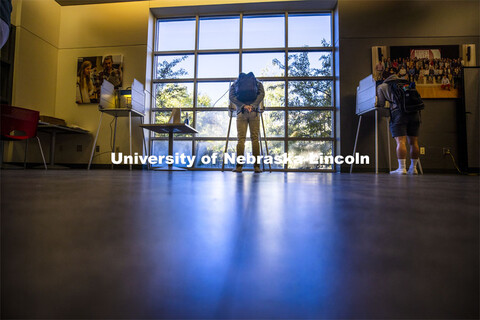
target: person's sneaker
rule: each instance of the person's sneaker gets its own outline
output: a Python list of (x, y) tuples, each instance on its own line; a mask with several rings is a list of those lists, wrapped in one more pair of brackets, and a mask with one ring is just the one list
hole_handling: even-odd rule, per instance
[(405, 169), (397, 168), (399, 169), (390, 172), (390, 174), (405, 175), (407, 174), (407, 170)]
[(254, 173), (260, 173), (263, 171), (259, 168), (261, 167), (254, 167)]
[(418, 175), (418, 171), (416, 167), (410, 167), (408, 171), (406, 172), (410, 175)]
[(243, 166), (237, 166), (236, 168), (231, 171), (234, 172), (241, 173), (243, 168), (241, 167)]

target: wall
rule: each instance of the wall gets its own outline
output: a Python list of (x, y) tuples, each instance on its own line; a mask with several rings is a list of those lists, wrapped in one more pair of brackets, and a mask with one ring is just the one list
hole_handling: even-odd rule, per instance
[(17, 29), (15, 56), (13, 97), (13, 104), (30, 108), (43, 112), (53, 114), (54, 112), (55, 101), (58, 47), (60, 26), (60, 7), (55, 1), (42, 1), (38, 0), (32, 1), (22, 0), (24, 1), (14, 1), (15, 10), (12, 15), (12, 24), (16, 25)]
[[(194, 11), (198, 5), (243, 4), (256, 2), (236, 0), (157, 0), (137, 2), (60, 7), (54, 0), (16, 0), (11, 21), (18, 27), (15, 62), (14, 87), (14, 104), (38, 110), (43, 114), (59, 117), (95, 133), (99, 115), (96, 105), (77, 105), (75, 101), (76, 61), (77, 57), (120, 53), (124, 55), (124, 84), (136, 78), (150, 88), (150, 74), (152, 60), (154, 19), (150, 11), (179, 6), (191, 6)], [(338, 23), (335, 42), (338, 68), (341, 76), (337, 86), (340, 110), (337, 114), (338, 153), (345, 155), (352, 152), (357, 121), (355, 113), (355, 91), (359, 80), (371, 73), (371, 45), (435, 45), (473, 43), (479, 46), (479, 32), (478, 3), (474, 1), (457, 1), (453, 3), (445, 1), (357, 1), (339, 0), (335, 13)], [(440, 156), (442, 146), (450, 146), (455, 156), (457, 146), (456, 125), (454, 118), (456, 107), (456, 100), (427, 100), (423, 118), (421, 142), (428, 150), (423, 162), (427, 169), (452, 169), (451, 161)], [(94, 137), (65, 135), (58, 138), (56, 157), (59, 163), (87, 163)], [(364, 120), (358, 148), (359, 152), (373, 155), (373, 115), (367, 115)], [(110, 138), (109, 117), (105, 115), (98, 144), (102, 152), (109, 150)], [(121, 151), (128, 151), (127, 119), (120, 119), (117, 139)], [(382, 122), (380, 164), (383, 169), (387, 167), (387, 154), (383, 147), (386, 143), (386, 131)], [(141, 152), (141, 134), (134, 130), (134, 152)], [(110, 163), (109, 154), (95, 158), (94, 163)], [(5, 158), (20, 162), (22, 152), (17, 152), (14, 157)], [(42, 136), (43, 144), (48, 154), (48, 136)], [(77, 145), (82, 145), (84, 152), (76, 152)], [(38, 155), (35, 149), (30, 152), (34, 159)]]
[[(135, 78), (144, 83), (149, 95), (151, 88), (151, 75), (153, 48), (153, 36), (155, 19), (149, 9), (176, 6), (192, 6), (208, 4), (244, 3), (249, 1), (209, 1), (148, 1), (124, 3), (72, 6), (62, 7), (60, 24), (61, 28), (59, 40), (57, 91), (55, 116), (64, 119), (70, 124), (75, 124), (90, 131), (94, 134), (98, 126), (99, 113), (96, 105), (76, 105), (75, 100), (76, 58), (84, 56), (91, 56), (111, 54), (124, 54), (124, 88)], [(93, 143), (93, 134), (90, 138), (69, 135), (64, 137), (64, 141), (57, 143), (56, 160), (61, 163), (87, 163), (89, 159), (91, 147)], [(110, 153), (101, 154), (110, 150), (111, 129), (108, 123), (113, 119), (106, 115), (103, 120), (96, 145), (100, 146), (100, 155), (94, 159), (94, 163), (110, 164)], [(116, 144), (122, 152), (128, 152), (128, 118), (120, 118), (118, 125)], [(142, 153), (142, 137), (139, 130), (133, 130), (133, 152)], [(83, 145), (83, 152), (76, 152), (76, 145)], [(134, 128), (140, 123), (139, 119), (134, 119)], [(145, 120), (149, 122), (148, 115)]]
[[(92, 104), (76, 105), (75, 100), (76, 62), (78, 57), (112, 54), (124, 54), (124, 88), (136, 78), (143, 83), (150, 94), (154, 26), (155, 20), (150, 9), (162, 10), (162, 8), (182, 6), (194, 8), (199, 5), (205, 5), (255, 3), (259, 1), (230, 0), (176, 1), (150, 1), (73, 6), (60, 6), (53, 0), (17, 0), (12, 15), (12, 23), (20, 27), (17, 39), (15, 72), (14, 79), (14, 104), (38, 110), (43, 114), (65, 119), (67, 123), (77, 125), (90, 131), (92, 135), (57, 135), (56, 152), (56, 163), (88, 164), (94, 136), (98, 126), (99, 114), (97, 105)], [(100, 153), (110, 150), (111, 130), (109, 124), (113, 118), (106, 115), (103, 120), (96, 145), (100, 146)], [(118, 125), (116, 144), (122, 151), (128, 151), (128, 123), (126, 118), (120, 118)], [(8, 146), (13, 152), (7, 153), (6, 161), (18, 162), (23, 160), (23, 145)], [(142, 141), (140, 130), (133, 130), (133, 151), (142, 153)], [(93, 163), (110, 164), (110, 153), (96, 156)], [(38, 150), (31, 148), (28, 157), (30, 161), (41, 162)], [(45, 153), (49, 154), (49, 136), (40, 134)], [(133, 119), (133, 126), (137, 127), (140, 119)], [(76, 151), (80, 144), (82, 151)], [(148, 115), (145, 120), (149, 122)], [(269, 0), (262, 2), (273, 2)]]
[[(41, 114), (54, 115), (56, 90), (58, 49), (60, 26), (60, 7), (56, 2), (47, 0), (13, 0), (12, 24), (16, 26), (15, 52), (12, 99), (12, 105), (38, 110)], [(8, 143), (5, 148), (5, 161), (23, 161), (24, 149), (22, 143)], [(28, 159), (32, 161), (41, 161), (37, 145), (32, 143)]]
[[(74, 124), (86, 129), (92, 133), (91, 137), (66, 135), (57, 144), (56, 160), (61, 163), (88, 163), (95, 133), (98, 127), (100, 113), (97, 104), (75, 104), (77, 61), (77, 57), (96, 56), (102, 56), (110, 54), (122, 54), (124, 60), (123, 87), (129, 87), (134, 78), (145, 84), (147, 71), (146, 65), (149, 19), (149, 2), (143, 1), (122, 3), (73, 6), (66, 6), (61, 8), (61, 28), (59, 40), (57, 90), (55, 116), (66, 120), (68, 124)], [(104, 115), (96, 145), (100, 146), (100, 153), (108, 152), (95, 157), (93, 163), (110, 163), (110, 148), (111, 130), (109, 124), (114, 118), (108, 115)], [(121, 152), (129, 152), (128, 125), (128, 118), (119, 118), (116, 140), (116, 145)], [(142, 153), (142, 137), (139, 129), (140, 119), (135, 117), (132, 121), (133, 152)], [(83, 151), (77, 152), (76, 145), (82, 145)]]
[[(355, 114), (355, 95), (358, 81), (371, 73), (371, 46), (441, 45), (458, 45), (466, 43), (475, 43), (478, 49), (480, 32), (479, 19), (479, 3), (475, 1), (361, 1), (339, 0), (338, 4), (340, 31), (340, 84), (341, 96), (340, 100), (341, 112), (341, 154), (351, 154), (355, 139), (358, 118)], [(422, 113), (422, 122), (420, 144), (426, 147), (426, 155), (421, 157), (423, 167), (430, 171), (453, 170), (452, 160), (442, 156), (442, 147), (446, 146), (451, 148), (454, 155), (458, 160), (456, 119), (457, 99), (426, 99), (425, 109)], [(357, 151), (364, 154), (374, 155), (374, 118), (372, 112), (363, 118)], [(388, 154), (386, 150), (386, 119), (382, 119), (380, 126), (380, 149), (379, 156), (380, 168), (384, 170), (388, 167)], [(395, 165), (394, 141), (392, 140), (391, 155)], [(345, 166), (341, 169), (347, 171), (349, 167)], [(373, 170), (373, 164), (366, 169)], [(480, 58), (477, 54), (477, 65)]]

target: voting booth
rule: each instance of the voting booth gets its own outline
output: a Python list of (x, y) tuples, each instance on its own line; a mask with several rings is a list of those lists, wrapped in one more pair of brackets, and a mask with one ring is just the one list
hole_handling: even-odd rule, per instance
[[(360, 81), (357, 88), (356, 97), (356, 113), (359, 117), (353, 152), (353, 156), (355, 155), (357, 143), (361, 125), (362, 118), (364, 114), (371, 112), (375, 112), (375, 173), (378, 174), (378, 115), (379, 111), (376, 107), (376, 82), (373, 77), (373, 75), (370, 75)], [(387, 144), (389, 160), (389, 169), (391, 172), (390, 138), (389, 135), (389, 127), (387, 121), (387, 136), (388, 134)], [(350, 167), (350, 174), (353, 170), (353, 162)]]
[[(361, 124), (362, 118), (366, 113), (373, 112), (375, 113), (375, 173), (378, 174), (378, 150), (379, 146), (378, 127), (379, 113), (382, 108), (377, 108), (376, 103), (377, 99), (376, 94), (377, 84), (372, 74), (359, 81), (356, 96), (356, 113), (359, 117), (353, 152), (353, 157), (355, 155)], [(387, 142), (387, 152), (389, 159), (389, 171), (391, 171), (391, 154), (389, 122), (386, 122)], [(419, 159), (418, 164), (420, 173), (424, 174)], [(387, 100), (385, 108), (389, 108), (389, 103)], [(350, 168), (350, 174), (353, 170), (353, 162)]]
[[(93, 161), (96, 144), (98, 138), (103, 116), (104, 113), (114, 117), (113, 145), (111, 151), (115, 153), (115, 147), (117, 127), (118, 117), (128, 117), (129, 147), (129, 155), (133, 155), (132, 150), (132, 117), (139, 118), (142, 125), (143, 124), (145, 108), (145, 92), (143, 84), (134, 79), (130, 88), (126, 90), (115, 90), (114, 85), (105, 79), (101, 86), (100, 99), (98, 107), (100, 114), (97, 130), (92, 147), (90, 158), (87, 169), (89, 170)], [(145, 136), (143, 130), (139, 127), (142, 135), (145, 154), (147, 154), (147, 145), (145, 141)], [(129, 167), (131, 171), (133, 166), (130, 163)]]

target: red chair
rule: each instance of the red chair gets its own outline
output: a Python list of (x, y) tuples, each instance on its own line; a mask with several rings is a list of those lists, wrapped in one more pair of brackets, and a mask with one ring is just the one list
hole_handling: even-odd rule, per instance
[[(1, 140), (14, 141), (25, 140), (25, 148), (24, 167), (26, 167), (26, 161), (28, 146), (28, 139), (33, 138), (37, 138), (37, 140), (45, 167), (46, 170), (47, 167), (40, 141), (37, 135), (37, 130), (39, 118), (39, 113), (40, 112), (23, 108), (5, 105), (1, 105)], [(3, 160), (3, 144), (2, 146), (2, 162)]]

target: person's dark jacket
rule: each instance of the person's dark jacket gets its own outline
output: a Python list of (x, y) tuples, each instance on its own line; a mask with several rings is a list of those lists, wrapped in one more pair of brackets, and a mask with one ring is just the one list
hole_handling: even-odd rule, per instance
[[(238, 99), (235, 94), (235, 81), (230, 88), (229, 93), (229, 98), (231, 103), (229, 107), (232, 110), (236, 110), (237, 114), (241, 113), (243, 111), (243, 107), (247, 105), (243, 102), (239, 100)], [(263, 84), (259, 81), (257, 79), (257, 85), (258, 89), (257, 96), (256, 100), (250, 104), (248, 105), (252, 105), (257, 112), (262, 112), (264, 111), (264, 107), (262, 102), (264, 98), (265, 94)]]
[(11, 19), (12, 5), (11, 0), (0, 0), (0, 19), (1, 19), (8, 25), (10, 25), (11, 21)]

